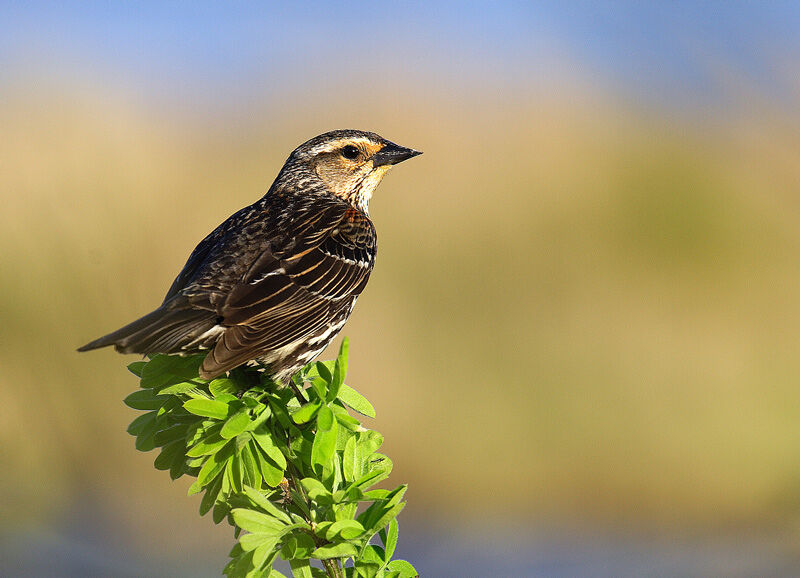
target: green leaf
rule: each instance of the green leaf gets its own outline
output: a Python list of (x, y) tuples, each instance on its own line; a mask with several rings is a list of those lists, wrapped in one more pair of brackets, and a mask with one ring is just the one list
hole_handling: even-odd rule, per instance
[(400, 502), (407, 488), (407, 485), (402, 485), (387, 493), (384, 498), (376, 501), (357, 517), (358, 521), (368, 530), (374, 527), (374, 533), (383, 528), (389, 523), (390, 517), (384, 522), (378, 525), (376, 521), (381, 519), (387, 511)]
[(158, 387), (154, 388), (154, 392), (157, 390), (159, 395), (172, 395), (184, 393), (194, 390), (198, 390), (198, 388), (201, 384), (195, 381), (184, 381), (163, 387)]
[(318, 480), (314, 478), (307, 478), (309, 477), (301, 479), (300, 483), (305, 490), (311, 500), (319, 502), (331, 503), (332, 499), (331, 492)]
[(407, 484), (403, 484), (391, 491), (387, 497), (388, 499), (388, 505), (392, 505), (397, 504), (401, 501), (406, 492), (408, 488)]
[(227, 462), (225, 470), (225, 474), (227, 477), (233, 490), (237, 493), (241, 493), (243, 490), (243, 482), (242, 465), (240, 457), (241, 456), (235, 455)]
[(376, 572), (385, 564), (386, 558), (384, 550), (376, 545), (368, 545), (362, 550), (359, 561), (359, 565), (370, 565), (375, 567)]
[(342, 384), (338, 393), (338, 398), (348, 406), (357, 412), (374, 419), (376, 415), (374, 408), (368, 400), (355, 390), (345, 384)]
[(141, 410), (155, 410), (161, 407), (166, 398), (157, 396), (153, 394), (152, 390), (146, 389), (139, 390), (127, 396), (124, 400), (125, 405), (134, 409)]
[(334, 523), (331, 521), (324, 521), (317, 524), (314, 533), (318, 536), (324, 536), (329, 528)]
[[(299, 382), (297, 385), (301, 385), (305, 382), (309, 381), (315, 377), (319, 377), (319, 373), (317, 370), (316, 363), (310, 363), (303, 368), (299, 374), (300, 375)], [(324, 360), (320, 363), (326, 363)]]
[(277, 487), (283, 479), (284, 475), (284, 468), (279, 468), (271, 462), (270, 458), (255, 444), (251, 444), (251, 451), (253, 451), (258, 466), (260, 470), (265, 483), (271, 487)]
[(203, 457), (193, 458), (187, 459), (186, 463), (189, 468), (196, 469), (195, 476), (196, 478), (196, 475), (207, 459), (204, 455)]
[[(235, 410), (243, 406), (238, 397), (227, 393), (220, 393), (213, 399), (231, 405), (236, 405)], [(204, 397), (208, 397), (204, 394), (203, 395)], [(231, 402), (236, 402), (233, 404)]]
[[(330, 371), (325, 363), (321, 362), (316, 362), (316, 368), (318, 373), (320, 377), (324, 380), (325, 384), (330, 384), (332, 380), (332, 376)], [(324, 399), (323, 395), (319, 396)]]
[[(353, 575), (359, 578), (378, 578), (378, 573), (381, 567), (381, 563), (362, 561), (364, 560), (360, 560), (354, 565), (355, 574)], [(385, 578), (385, 576), (381, 576), (381, 578)]]
[(356, 479), (356, 477), (361, 475), (361, 468), (357, 453), (356, 436), (352, 436), (347, 440), (343, 454), (343, 473), (345, 481), (352, 482)]
[(225, 446), (208, 458), (198, 474), (196, 484), (202, 487), (211, 482), (225, 467), (227, 462), (234, 454), (234, 443), (228, 442)]
[[(265, 542), (253, 551), (253, 561), (254, 569), (257, 573), (256, 576), (264, 576), (262, 569), (268, 564), (271, 565), (272, 562), (277, 554), (277, 552), (275, 548), (276, 544), (271, 544)], [(268, 574), (270, 577), (274, 576), (274, 572), (267, 570)]]
[(327, 392), (327, 384), (322, 377), (316, 377), (311, 380), (312, 387), (309, 391), (313, 391), (319, 401), (324, 402), (326, 398)]
[[(247, 409), (242, 409), (227, 419), (220, 432), (221, 437), (228, 439), (235, 437), (247, 429), (251, 422), (249, 412)], [(227, 404), (222, 404), (227, 408)]]
[(191, 496), (200, 492), (203, 490), (203, 487), (196, 479), (190, 486), (187, 492), (187, 496)]
[(387, 478), (392, 471), (393, 465), (392, 460), (383, 454), (378, 453), (374, 453), (369, 461), (367, 465), (370, 471), (379, 472), (383, 472)]
[(169, 470), (176, 459), (183, 459), (185, 444), (180, 440), (178, 440), (165, 445), (162, 449), (159, 455), (154, 459), (154, 467), (159, 470)]
[(293, 559), (289, 561), (292, 572), (294, 578), (314, 578), (308, 560), (301, 560)]
[[(364, 489), (387, 477), (391, 468), (391, 462), (380, 454), (373, 453), (383, 443), (383, 437), (377, 432), (368, 430), (358, 433), (349, 439), (345, 445), (343, 452), (343, 471), (346, 481), (351, 483), (351, 487), (355, 486)], [(374, 464), (376, 456), (379, 456), (380, 462)]]
[(216, 400), (202, 399), (190, 399), (182, 405), (189, 412), (199, 416), (208, 417), (220, 420), (228, 418), (229, 405), (225, 403)]
[(146, 361), (137, 361), (128, 365), (127, 368), (129, 371), (138, 377), (142, 377), (142, 371), (144, 367), (147, 363)]
[(326, 538), (331, 541), (332, 541), (338, 536), (346, 540), (351, 540), (361, 536), (364, 532), (364, 528), (358, 521), (350, 519), (335, 521), (328, 529), (326, 533)]
[(251, 432), (253, 438), (264, 451), (281, 469), (285, 470), (287, 465), (286, 460), (284, 455), (275, 443), (269, 430), (264, 427), (261, 427)]
[(221, 478), (217, 478), (214, 482), (207, 487), (200, 503), (199, 511), (201, 516), (205, 515), (214, 506), (221, 489)]
[(243, 476), (243, 482), (244, 486), (260, 487), (262, 480), (260, 469), (256, 463), (256, 459), (250, 449), (249, 445), (245, 445), (241, 450), (240, 454)]
[(185, 448), (185, 440), (187, 433), (188, 424), (178, 424), (165, 429), (161, 430), (156, 433), (154, 437), (154, 441), (158, 446), (162, 446), (178, 439)]
[(291, 416), (294, 423), (299, 424), (305, 423), (311, 420), (320, 408), (321, 403), (317, 402), (312, 402), (304, 405), (298, 410), (294, 412)]
[(370, 535), (374, 534), (380, 529), (387, 525), (389, 521), (396, 517), (405, 506), (405, 502), (401, 502), (393, 505), (376, 503), (371, 506), (357, 518), (362, 524)]
[(237, 453), (241, 452), (244, 447), (252, 440), (252, 436), (250, 432), (246, 431), (236, 436), (235, 440), (236, 444), (236, 451)]
[(162, 406), (159, 411), (159, 415), (166, 413), (170, 413), (175, 412), (175, 416), (181, 415), (184, 413), (182, 409), (178, 409), (181, 407), (182, 401), (179, 397), (175, 396), (167, 396), (167, 398)]
[(329, 431), (333, 427), (334, 419), (334, 415), (332, 410), (327, 406), (321, 406), (317, 414), (317, 431)]
[(296, 533), (295, 535), (296, 541), (295, 558), (302, 559), (306, 559), (310, 557), (316, 546), (312, 537), (306, 533)]
[(185, 473), (187, 473), (187, 467), (184, 459), (174, 461), (169, 471), (171, 479), (175, 480), (182, 476)]
[[(251, 551), (262, 545), (269, 549), (273, 549), (277, 544), (279, 538), (275, 536), (262, 533), (251, 533), (249, 534), (245, 534), (240, 537), (239, 542), (244, 551)], [(236, 511), (234, 509), (234, 517)]]
[(349, 360), (349, 338), (345, 336), (341, 342), (339, 350), (336, 361), (339, 362), (344, 371), (346, 372), (348, 366)]
[(313, 538), (304, 532), (300, 533), (295, 532), (285, 538), (280, 553), (282, 558), (287, 561), (308, 559), (313, 551), (316, 547)]
[[(354, 437), (354, 434), (355, 433), (344, 427), (337, 427), (338, 432), (336, 450), (340, 455), (345, 450), (346, 443), (349, 439)], [(341, 424), (337, 419), (337, 424)]]
[(342, 506), (344, 506), (346, 502), (345, 500), (346, 492), (347, 491), (339, 489), (341, 490), (334, 491), (332, 494), (333, 503), (338, 506), (334, 510), (334, 520), (337, 521), (345, 519), (353, 519), (354, 517), (343, 515), (344, 510)]
[(152, 411), (139, 416), (131, 422), (127, 429), (128, 433), (135, 436), (139, 436), (143, 433), (155, 428), (156, 412)]
[(327, 401), (329, 403), (333, 402), (337, 397), (345, 379), (347, 369), (349, 350), (349, 340), (345, 337), (340, 346), (339, 354), (335, 363), (333, 375), (328, 388)]
[(156, 447), (155, 445), (154, 438), (156, 431), (155, 429), (151, 429), (151, 430), (138, 436), (135, 442), (135, 446), (137, 450), (143, 452), (147, 452), (152, 450)]
[(344, 542), (338, 544), (320, 547), (314, 550), (311, 557), (317, 559), (344, 558), (357, 556), (358, 551), (356, 546), (348, 542)]
[[(212, 519), (215, 524), (219, 524), (229, 513), (230, 509), (227, 503), (219, 501), (214, 505), (212, 512)], [(224, 479), (220, 481), (222, 481), (223, 485), (223, 492), (224, 490)]]
[(197, 379), (199, 384), (198, 372), (204, 356), (200, 355), (182, 357), (177, 355), (163, 355), (159, 354), (153, 356), (151, 360), (142, 368), (141, 387), (159, 387), (178, 383), (189, 380)]
[(265, 496), (259, 491), (252, 487), (246, 486), (244, 489), (244, 493), (252, 500), (254, 504), (266, 511), (269, 514), (287, 524), (291, 523), (291, 519), (287, 513), (281, 510), (270, 501), (267, 496)]
[(207, 419), (199, 422), (187, 412), (187, 419), (191, 420), (188, 426), (186, 440), (188, 448), (204, 437), (210, 434), (212, 430), (218, 432), (221, 425), (218, 421)]
[(229, 441), (221, 437), (218, 431), (213, 431), (206, 436), (202, 438), (185, 453), (189, 457), (201, 457), (199, 456), (214, 454)]
[(321, 474), (323, 469), (329, 469), (335, 452), (338, 433), (338, 422), (331, 420), (332, 426), (329, 430), (318, 431), (314, 438), (311, 455), (311, 463), (317, 473)]
[[(362, 490), (363, 491), (377, 483), (387, 478), (388, 474), (383, 471), (377, 470), (379, 471), (372, 471), (357, 479), (351, 486)], [(369, 497), (369, 493), (367, 493), (367, 497)]]
[(236, 508), (232, 510), (233, 517), (235, 524), (247, 532), (266, 534), (272, 536), (279, 536), (286, 526), (282, 521), (270, 515), (244, 508)]
[(255, 430), (267, 422), (272, 415), (272, 411), (270, 407), (261, 403), (255, 408), (253, 414), (255, 417), (252, 422), (251, 429)]
[(360, 450), (360, 454), (366, 459), (379, 449), (383, 443), (384, 438), (379, 432), (372, 430), (368, 430), (358, 434), (357, 442)]
[(364, 493), (357, 487), (351, 486), (347, 488), (345, 493), (346, 501), (355, 502), (364, 501), (365, 499)]
[(360, 421), (350, 415), (343, 405), (341, 401), (339, 400), (330, 405), (338, 421), (350, 431), (355, 432), (364, 431), (365, 428), (362, 427)]
[(226, 394), (235, 396), (241, 389), (231, 378), (218, 378), (211, 381), (208, 386), (209, 390), (213, 397), (217, 398), (221, 395)]
[[(263, 403), (259, 402), (254, 396), (253, 398), (252, 392), (245, 392), (240, 399), (248, 409), (254, 410), (254, 416), (266, 407)], [(224, 394), (226, 397), (232, 394)], [(236, 399), (236, 395), (233, 395), (233, 398)]]
[(253, 552), (243, 552), (241, 545), (237, 542), (232, 549), (229, 555), (233, 558), (224, 568), (223, 573), (231, 578), (247, 578), (252, 565)]
[(386, 552), (386, 559), (390, 560), (394, 553), (397, 544), (399, 532), (398, 523), (396, 519), (392, 519), (389, 524), (388, 530), (385, 528), (380, 531), (380, 537), (384, 545), (384, 548)]
[(391, 571), (400, 573), (400, 578), (417, 578), (419, 574), (412, 564), (404, 560), (394, 560), (388, 564), (387, 569)]
[(283, 559), (287, 561), (290, 560), (295, 559), (295, 555), (297, 547), (297, 537), (293, 534), (284, 538), (280, 551), (280, 554)]

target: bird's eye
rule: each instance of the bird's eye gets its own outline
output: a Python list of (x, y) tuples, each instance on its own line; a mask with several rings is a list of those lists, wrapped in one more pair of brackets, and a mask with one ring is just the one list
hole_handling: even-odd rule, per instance
[(359, 157), (360, 152), (358, 148), (352, 145), (345, 145), (341, 150), (341, 155), (345, 158), (349, 160), (354, 160)]

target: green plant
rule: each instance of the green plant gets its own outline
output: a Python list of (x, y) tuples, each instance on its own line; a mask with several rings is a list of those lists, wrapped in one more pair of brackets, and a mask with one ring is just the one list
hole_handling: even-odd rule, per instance
[[(272, 565), (278, 555), (288, 562), (295, 577), (405, 578), (419, 575), (409, 562), (392, 559), (398, 536), (397, 516), (404, 506), (405, 484), (392, 490), (372, 488), (391, 473), (392, 461), (378, 451), (384, 439), (378, 432), (364, 428), (353, 413), (374, 417), (374, 408), (363, 396), (345, 384), (349, 343), (344, 339), (337, 360), (310, 363), (295, 377), (291, 388), (278, 388), (257, 368), (239, 368), (210, 382), (197, 378), (202, 355), (184, 357), (160, 355), (130, 364), (129, 370), (140, 378), (141, 390), (129, 395), (124, 402), (134, 409), (147, 411), (132, 422), (127, 430), (136, 437), (136, 448), (142, 451), (161, 450), (154, 463), (157, 469), (169, 471), (173, 480), (185, 475), (196, 477), (188, 494), (202, 493), (200, 514), (211, 513), (214, 522), (229, 521), (238, 540), (223, 573), (231, 577), (283, 577)], [(319, 560), (325, 571), (311, 565), (310, 560)], [(382, 545), (369, 543), (378, 535)]]

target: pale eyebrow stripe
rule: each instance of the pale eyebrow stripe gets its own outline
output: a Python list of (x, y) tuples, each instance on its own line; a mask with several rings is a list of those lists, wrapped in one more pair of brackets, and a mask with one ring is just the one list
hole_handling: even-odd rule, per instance
[(352, 138), (340, 139), (335, 141), (321, 144), (312, 151), (316, 154), (324, 152), (332, 152), (348, 144), (352, 144), (356, 145), (360, 144), (367, 145), (370, 149), (377, 144), (365, 137), (356, 137)]

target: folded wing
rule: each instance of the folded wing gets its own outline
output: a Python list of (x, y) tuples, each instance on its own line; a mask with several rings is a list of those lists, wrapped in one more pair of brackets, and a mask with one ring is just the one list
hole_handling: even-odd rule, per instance
[(282, 230), (272, 238), (241, 279), (216, 306), (223, 332), (203, 364), (203, 373), (208, 376), (218, 375), (251, 359), (262, 357), (278, 371), (291, 370), (303, 352), (312, 351), (317, 344), (322, 349), (343, 324), (367, 281), (374, 264), (376, 241), (374, 228), (366, 215), (337, 201), (328, 205), (311, 207), (286, 230)]

